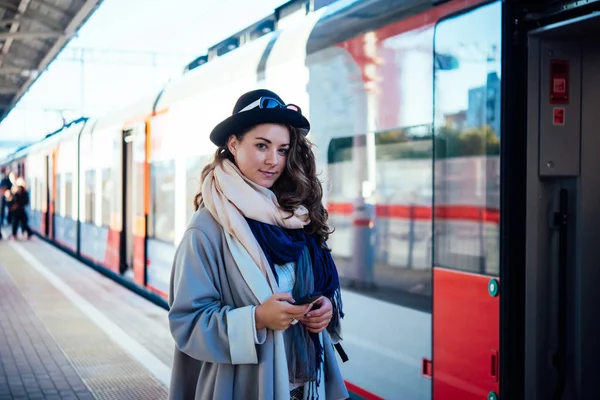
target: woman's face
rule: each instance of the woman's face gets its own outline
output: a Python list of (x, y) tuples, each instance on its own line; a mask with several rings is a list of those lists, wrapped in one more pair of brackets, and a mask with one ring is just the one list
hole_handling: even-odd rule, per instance
[(228, 148), (233, 155), (237, 166), (244, 175), (253, 182), (265, 188), (271, 188), (284, 171), (287, 164), (287, 157), (290, 146), (290, 134), (288, 128), (284, 126), (275, 124), (262, 124), (253, 128), (252, 130), (245, 134), (240, 142), (235, 136), (231, 136), (228, 141)]

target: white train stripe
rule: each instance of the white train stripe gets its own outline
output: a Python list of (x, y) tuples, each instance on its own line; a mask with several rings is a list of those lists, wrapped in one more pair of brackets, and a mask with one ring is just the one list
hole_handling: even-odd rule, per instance
[(421, 359), (412, 357), (393, 351), (389, 348), (381, 346), (373, 342), (363, 340), (356, 336), (350, 335), (344, 332), (343, 337), (342, 346), (347, 343), (378, 354), (383, 357), (392, 359), (400, 362), (410, 367), (421, 364)]
[(76, 292), (67, 284), (46, 267), (34, 256), (17, 243), (9, 242), (12, 247), (16, 251), (35, 269), (41, 274), (58, 290), (104, 332), (110, 337), (110, 339), (149, 371), (160, 382), (168, 388), (170, 383), (171, 369), (161, 361), (145, 347), (131, 337), (95, 307)]

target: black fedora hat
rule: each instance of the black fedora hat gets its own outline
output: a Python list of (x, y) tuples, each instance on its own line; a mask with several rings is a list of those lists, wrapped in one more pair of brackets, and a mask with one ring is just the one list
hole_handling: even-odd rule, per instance
[(291, 105), (287, 105), (279, 96), (270, 90), (262, 89), (258, 89), (243, 94), (237, 101), (233, 110), (232, 115), (215, 126), (210, 135), (210, 139), (216, 146), (224, 146), (230, 136), (244, 132), (255, 126), (266, 123), (273, 123), (291, 126), (300, 129), (305, 136), (310, 129), (310, 123), (301, 113), (299, 107)]

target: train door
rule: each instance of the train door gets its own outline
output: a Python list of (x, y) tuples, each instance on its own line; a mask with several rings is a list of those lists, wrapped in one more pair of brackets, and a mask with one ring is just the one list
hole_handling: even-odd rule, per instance
[(496, 399), (499, 395), (499, 345), (500, 187), (500, 143), (502, 62), (501, 43), (502, 2), (493, 2), (441, 20), (435, 27), (434, 48), (436, 59), (434, 66), (434, 196), (433, 233), (433, 398), (437, 400), (461, 400)]
[(146, 236), (145, 217), (146, 177), (146, 123), (139, 123), (127, 128), (123, 132), (123, 200), (123, 226), (121, 242), (121, 273), (124, 273), (141, 285), (145, 285), (145, 240)]
[(529, 36), (527, 170), (525, 346), (525, 399), (598, 399), (597, 378), (600, 373), (600, 321), (597, 308), (600, 303), (600, 291), (597, 286), (600, 281), (600, 156), (600, 111), (600, 47), (597, 38), (600, 33), (600, 17), (597, 13), (532, 31)]

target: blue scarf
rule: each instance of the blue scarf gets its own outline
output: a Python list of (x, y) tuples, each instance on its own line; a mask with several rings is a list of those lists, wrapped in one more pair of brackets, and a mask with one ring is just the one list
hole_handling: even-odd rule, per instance
[[(322, 248), (315, 236), (306, 234), (303, 229), (288, 229), (245, 218), (248, 224), (267, 259), (275, 278), (279, 282), (275, 265), (282, 265), (292, 262), (296, 263), (296, 277), (292, 293), (295, 300), (314, 292), (319, 292), (328, 297), (333, 306), (333, 316), (329, 326), (335, 329), (339, 324), (339, 318), (343, 318), (342, 304), (338, 273), (330, 251)], [(291, 353), (288, 357), (288, 369), (290, 376), (290, 382), (299, 383), (308, 381), (313, 382), (318, 386), (320, 380), (319, 376), (320, 366), (323, 361), (323, 349), (317, 334), (309, 333), (303, 324), (299, 323), (287, 329), (285, 333), (287, 339), (286, 350)]]

